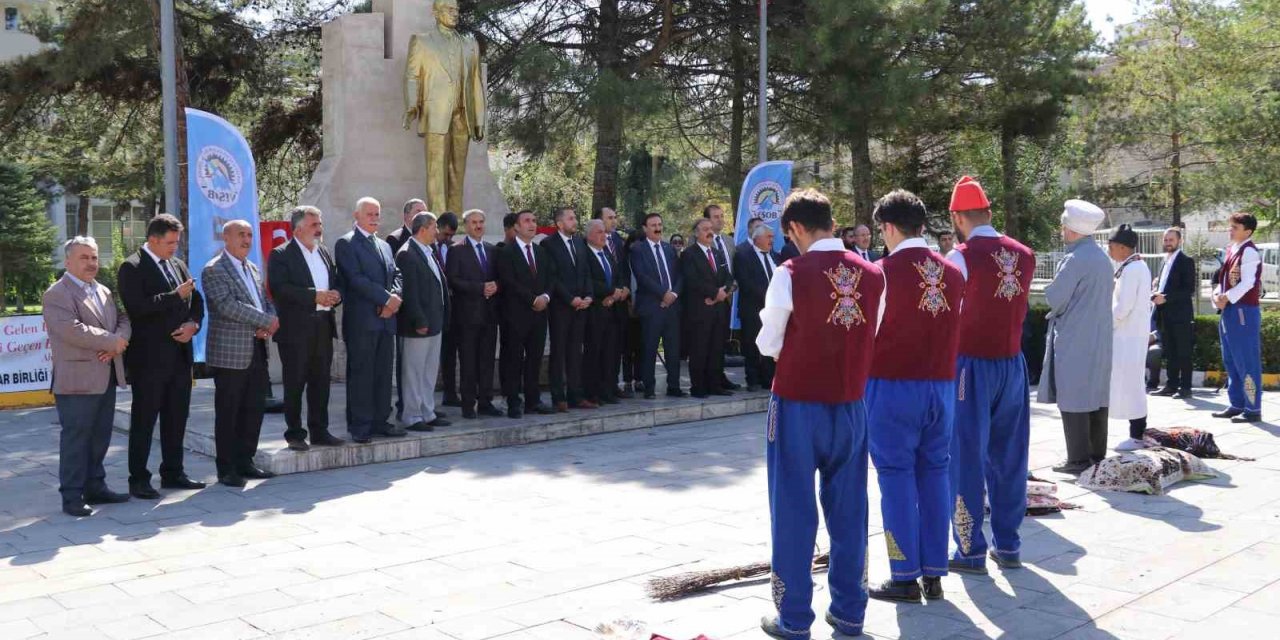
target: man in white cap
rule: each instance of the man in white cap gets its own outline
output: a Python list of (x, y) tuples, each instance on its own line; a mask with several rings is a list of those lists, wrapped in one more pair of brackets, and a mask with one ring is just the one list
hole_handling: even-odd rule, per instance
[(1103, 222), (1105, 214), (1098, 206), (1081, 200), (1068, 200), (1061, 218), (1066, 255), (1058, 266), (1054, 279), (1045, 289), (1045, 297), (1050, 309), (1043, 374), (1040, 382), (1038, 400), (1043, 403), (1056, 403), (1062, 415), (1067, 448), (1067, 460), (1054, 468), (1056, 472), (1078, 474), (1106, 456), (1108, 413), (1112, 356), (1112, 312), (1113, 270), (1109, 257), (1090, 236)]

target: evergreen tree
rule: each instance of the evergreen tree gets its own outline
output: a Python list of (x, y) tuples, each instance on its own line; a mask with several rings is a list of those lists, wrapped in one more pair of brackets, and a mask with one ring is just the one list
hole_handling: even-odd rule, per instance
[(51, 275), (51, 259), (57, 231), (46, 217), (46, 201), (27, 172), (16, 165), (0, 162), (0, 312), (5, 310), (9, 291), (17, 291), (16, 304), (18, 311), (24, 310), (26, 300), (31, 299), (32, 291), (40, 291)]

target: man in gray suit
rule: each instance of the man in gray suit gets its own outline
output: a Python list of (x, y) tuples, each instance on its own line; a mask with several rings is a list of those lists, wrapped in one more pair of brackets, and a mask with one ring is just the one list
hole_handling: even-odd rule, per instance
[(253, 461), (259, 438), (268, 383), (266, 342), (280, 328), (275, 308), (267, 298), (258, 267), (246, 259), (253, 245), (253, 228), (243, 220), (231, 220), (223, 226), (224, 251), (208, 263), (202, 271), (202, 283), (209, 312), (209, 331), (206, 341), (206, 363), (213, 371), (215, 383), (215, 436), (217, 473), (221, 484), (234, 487), (245, 487), (245, 478), (266, 479), (275, 475), (256, 466)]
[(117, 386), (124, 387), (126, 380), (122, 356), (132, 335), (127, 315), (117, 311), (115, 298), (110, 290), (95, 281), (99, 268), (97, 245), (93, 238), (76, 236), (64, 245), (66, 273), (46, 291), (43, 297), (43, 315), (52, 352), (53, 392), (61, 428), (59, 474), (62, 510), (69, 515), (80, 517), (92, 515), (91, 504), (128, 502), (129, 495), (113, 492), (107, 487), (103, 463), (111, 438)]
[(437, 238), (438, 225), (435, 214), (422, 212), (413, 217), (410, 228), (413, 237), (402, 245), (396, 256), (396, 265), (401, 273), (404, 302), (397, 315), (397, 333), (403, 344), (403, 357), (400, 362), (400, 379), (403, 385), (404, 410), (403, 419), (411, 431), (432, 431), (437, 427), (451, 424), (436, 412), (434, 393), (442, 349), (442, 332), (449, 322), (449, 297), (444, 269), (431, 249)]

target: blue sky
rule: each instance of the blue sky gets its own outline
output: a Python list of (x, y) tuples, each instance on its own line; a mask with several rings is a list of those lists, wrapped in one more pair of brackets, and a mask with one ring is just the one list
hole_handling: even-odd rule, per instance
[[(1109, 42), (1113, 39), (1115, 27), (1131, 22), (1134, 18), (1138, 3), (1134, 0), (1085, 0), (1085, 4), (1094, 29), (1101, 34), (1102, 38)], [(1111, 24), (1107, 22), (1108, 15), (1114, 20)]]

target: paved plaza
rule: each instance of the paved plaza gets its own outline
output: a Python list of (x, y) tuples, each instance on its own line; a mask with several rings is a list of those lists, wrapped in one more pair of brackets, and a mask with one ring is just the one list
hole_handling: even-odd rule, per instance
[[(768, 583), (759, 579), (668, 604), (648, 601), (643, 584), (653, 576), (768, 560), (763, 413), (439, 457), (284, 476), (237, 490), (216, 486), (200, 492), (167, 493), (163, 501), (104, 506), (95, 516), (77, 521), (60, 513), (56, 488), (57, 429), (52, 409), (0, 412), (0, 638), (333, 639), (373, 638), (430, 640), (644, 638), (651, 632), (682, 640), (703, 634), (716, 640), (762, 637), (757, 620), (773, 610)], [(1280, 634), (1280, 425), (1229, 425), (1208, 416), (1223, 397), (1202, 391), (1193, 402), (1153, 399), (1151, 425), (1212, 428), (1222, 449), (1257, 461), (1212, 460), (1218, 479), (1180, 485), (1164, 496), (1086, 492), (1062, 481), (1059, 493), (1083, 509), (1025, 521), (1024, 570), (943, 579), (948, 599), (915, 606), (870, 603), (866, 631), (875, 638), (1262, 638)], [(1047, 469), (1064, 451), (1056, 410), (1035, 404), (1031, 461), (1039, 476), (1064, 481)], [(873, 480), (871, 580), (885, 579), (888, 570)], [(108, 460), (109, 483), (125, 490), (125, 439), (117, 433)], [(212, 460), (190, 453), (189, 470), (195, 478), (213, 481)], [(1265, 416), (1280, 416), (1280, 394), (1267, 394)], [(821, 613), (828, 596), (821, 574), (814, 607)], [(1111, 422), (1112, 444), (1125, 435), (1123, 423)], [(818, 615), (814, 638), (833, 637)]]

